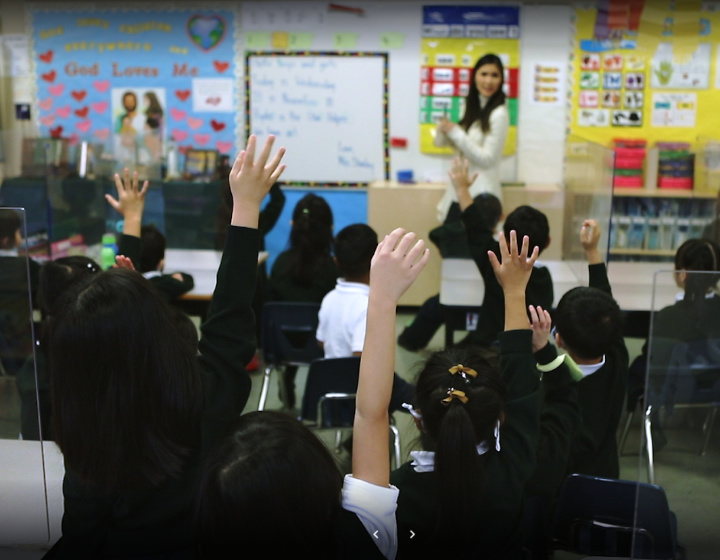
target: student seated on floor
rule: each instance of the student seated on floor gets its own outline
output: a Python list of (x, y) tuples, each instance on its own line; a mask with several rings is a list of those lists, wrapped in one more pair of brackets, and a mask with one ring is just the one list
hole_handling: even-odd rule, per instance
[[(335, 259), (341, 277), (337, 281), (336, 287), (323, 298), (319, 314), (319, 322), (316, 335), (318, 342), (323, 348), (325, 358), (336, 358), (362, 355), (367, 319), (371, 261), (378, 245), (377, 233), (367, 224), (354, 224), (346, 227), (338, 233), (334, 241)], [(394, 379), (391, 410), (404, 410), (401, 404), (410, 402), (414, 387), (396, 375)]]
[[(424, 303), (411, 323), (405, 327), (397, 341), (399, 346), (409, 351), (415, 351), (425, 348), (445, 320), (439, 294), (429, 297)], [(458, 209), (455, 219), (447, 218), (444, 224), (430, 231), (429, 238), (438, 248), (442, 258), (471, 258), (465, 226), (460, 218)], [(497, 197), (489, 193), (483, 192), (474, 197), (474, 202), (484, 222), (491, 227), (495, 236), (497, 223), (502, 219), (502, 209), (500, 201)]]
[(343, 478), (329, 450), (307, 427), (289, 415), (267, 411), (247, 413), (238, 419), (234, 432), (215, 448), (205, 465), (196, 517), (202, 557), (210, 559), (243, 558), (394, 559), (398, 548), (396, 516), (398, 489), (390, 485), (390, 462), (388, 440), (389, 419), (388, 415), (394, 367), (396, 307), (399, 299), (426, 265), (430, 254), (413, 234), (397, 228), (378, 246), (372, 265), (364, 351), (361, 358), (354, 428), (352, 472)]
[(589, 287), (577, 287), (564, 294), (557, 306), (554, 316), (556, 330), (555, 339), (558, 348), (565, 350), (566, 355), (558, 357), (557, 347), (549, 344), (535, 354), (541, 368), (551, 368), (564, 360), (579, 379), (577, 389), (582, 419), (571, 443), (565, 474), (577, 473), (619, 479), (619, 463), (616, 433), (622, 411), (628, 375), (628, 353), (622, 334), (622, 320), (620, 308), (613, 298), (605, 265), (598, 249), (601, 228), (595, 220), (584, 220), (580, 237), (588, 261), (589, 275)]
[[(473, 201), (469, 190), (474, 178), (468, 175), (468, 162), (458, 157), (453, 160), (449, 175), (456, 192), (461, 212), (461, 218), (465, 226), (471, 254), (484, 281), (485, 291), (476, 331), (470, 332), (460, 345), (467, 344), (486, 347), (495, 346), (499, 334), (503, 329), (504, 307), (504, 298), (502, 288), (495, 277), (487, 252), (492, 251), (496, 256), (500, 255), (498, 242), (494, 238), (494, 226), (486, 221)], [(516, 231), (519, 240), (528, 235), (531, 246), (537, 246), (541, 253), (550, 244), (549, 226), (547, 218), (542, 212), (530, 206), (520, 206), (508, 215), (503, 226), (504, 235), (507, 240), (511, 230)], [(526, 304), (551, 309), (554, 297), (552, 277), (547, 267), (535, 266), (528, 282), (525, 296)]]

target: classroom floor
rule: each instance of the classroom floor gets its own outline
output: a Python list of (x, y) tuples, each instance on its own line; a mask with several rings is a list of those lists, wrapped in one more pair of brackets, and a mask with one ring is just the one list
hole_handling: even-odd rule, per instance
[[(708, 560), (717, 558), (720, 547), (720, 468), (720, 426), (716, 426), (706, 456), (699, 456), (702, 439), (700, 428), (705, 415), (698, 411), (678, 411), (664, 421), (668, 442), (665, 448), (655, 455), (656, 482), (665, 488), (671, 508), (678, 517), (679, 542), (686, 548), (688, 560)], [(646, 461), (639, 459), (641, 414), (636, 414), (621, 460), (621, 479), (647, 481)], [(427, 350), (417, 353), (398, 348), (396, 355), (396, 372), (408, 381), (412, 381), (424, 357), (431, 351), (443, 347), (444, 333), (441, 328), (431, 342)], [(395, 420), (401, 435), (403, 461), (407, 459), (408, 452), (418, 447), (417, 431), (409, 414), (395, 413)], [(0, 548), (0, 560), (36, 560), (41, 558), (46, 550), (35, 547), (25, 548)], [(248, 411), (257, 409), (262, 381), (262, 369), (251, 375), (253, 384), (247, 407)], [(271, 383), (266, 406), (266, 410), (281, 409), (275, 375)], [(300, 368), (296, 380), (297, 402), (301, 401), (307, 368)], [(336, 456), (340, 468), (349, 473), (350, 465), (347, 453), (342, 449)], [(632, 358), (639, 353), (643, 341), (636, 339), (626, 339)], [(412, 316), (408, 313), (399, 313), (396, 328), (398, 335)], [(580, 556), (557, 553), (554, 560), (569, 560)], [(332, 448), (333, 434), (326, 432), (320, 436)]]

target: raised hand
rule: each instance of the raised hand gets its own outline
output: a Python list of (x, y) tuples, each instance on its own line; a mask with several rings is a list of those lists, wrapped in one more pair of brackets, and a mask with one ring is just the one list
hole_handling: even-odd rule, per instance
[(586, 254), (589, 264), (597, 264), (603, 262), (598, 248), (599, 240), (601, 236), (601, 228), (596, 220), (586, 219), (583, 223), (580, 232), (580, 242)]
[(545, 347), (548, 343), (552, 324), (550, 315), (548, 311), (539, 306), (535, 307), (531, 305), (528, 307), (530, 314), (531, 324), (531, 328), (533, 332), (532, 339), (533, 352), (536, 352)]
[(427, 263), (429, 258), (429, 249), (425, 249), (423, 240), (416, 240), (416, 235), (412, 232), (406, 233), (404, 229), (398, 228), (389, 234), (383, 241), (379, 243), (371, 262), (370, 279), (370, 296), (381, 297), (396, 303), (402, 295), (414, 281)]
[(471, 177), (469, 174), (469, 164), (468, 160), (459, 156), (457, 156), (452, 159), (450, 170), (449, 168), (448, 173), (449, 177), (456, 191), (464, 190), (468, 190), (477, 177), (479, 172), (474, 173)]
[(535, 246), (531, 254), (528, 258), (529, 242), (528, 236), (524, 236), (521, 249), (518, 251), (517, 235), (513, 229), (510, 233), (510, 242), (509, 247), (503, 233), (500, 233), (499, 241), (501, 256), (501, 263), (493, 251), (488, 251), (488, 256), (496, 277), (507, 297), (507, 293), (518, 294), (524, 292), (535, 262), (539, 254), (539, 248)]
[(116, 255), (116, 264), (113, 265), (112, 268), (123, 268), (134, 271), (135, 269), (131, 259), (125, 256), (121, 255)]
[(114, 180), (118, 195), (117, 200), (109, 194), (105, 195), (107, 202), (119, 213), (124, 217), (124, 223), (123, 234), (140, 237), (142, 216), (144, 211), (145, 199), (149, 187), (149, 183), (146, 179), (140, 188), (137, 170), (131, 174), (127, 168), (124, 168), (122, 180), (119, 174), (114, 174)]

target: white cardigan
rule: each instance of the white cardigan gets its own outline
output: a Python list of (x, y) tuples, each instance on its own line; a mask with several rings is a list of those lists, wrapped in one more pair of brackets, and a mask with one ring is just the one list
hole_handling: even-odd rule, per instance
[[(469, 175), (479, 172), (478, 176), (470, 187), (470, 194), (474, 197), (484, 191), (494, 195), (502, 202), (500, 174), (501, 161), (509, 127), (509, 115), (507, 106), (503, 104), (495, 108), (489, 116), (490, 129), (488, 133), (483, 133), (479, 120), (472, 124), (467, 132), (460, 126), (455, 126), (447, 135), (436, 129), (434, 144), (439, 147), (452, 146), (461, 155), (469, 161)], [(439, 221), (444, 221), (451, 204), (457, 201), (454, 189), (450, 184), (437, 207)]]

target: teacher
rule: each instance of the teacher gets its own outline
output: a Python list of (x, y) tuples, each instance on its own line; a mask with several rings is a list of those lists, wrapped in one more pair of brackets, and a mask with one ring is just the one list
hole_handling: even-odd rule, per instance
[[(506, 97), (503, 91), (504, 77), (504, 70), (502, 62), (498, 56), (493, 54), (486, 54), (480, 58), (474, 66), (468, 94), (465, 101), (465, 114), (457, 125), (443, 117), (438, 121), (434, 141), (435, 146), (452, 146), (461, 155), (469, 161), (469, 170), (470, 176), (478, 171), (478, 176), (470, 187), (470, 194), (474, 197), (483, 192), (491, 193), (501, 200), (500, 168), (503, 151), (509, 127), (509, 115), (505, 102)], [(450, 184), (438, 206), (438, 217), (440, 221), (459, 218), (459, 210), (454, 190)], [(454, 202), (455, 208), (451, 211)]]

